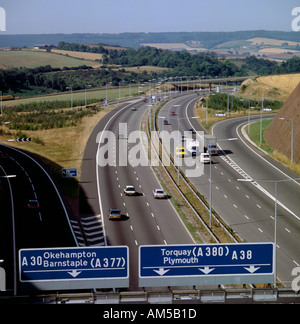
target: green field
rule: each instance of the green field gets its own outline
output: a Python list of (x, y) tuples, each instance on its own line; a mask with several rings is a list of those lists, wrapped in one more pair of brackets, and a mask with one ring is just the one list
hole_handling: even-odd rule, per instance
[[(85, 100), (85, 95), (88, 100), (103, 101), (107, 94), (108, 101), (112, 101), (132, 96), (135, 96), (139, 94), (139, 86), (131, 86), (133, 87), (126, 86), (126, 87), (117, 88), (119, 87), (108, 88), (107, 92), (105, 88), (87, 90), (86, 95), (84, 91), (79, 91), (71, 93), (71, 91), (67, 91), (60, 94), (57, 94), (45, 96), (37, 96), (30, 98), (21, 99), (8, 101), (3, 102), (4, 112), (6, 107), (6, 106), (26, 104), (38, 102), (42, 102), (63, 101), (67, 100), (71, 102), (71, 100), (75, 101), (81, 100)], [(149, 89), (145, 87), (140, 89), (140, 94), (144, 93)]]
[(95, 62), (87, 60), (79, 59), (57, 54), (37, 51), (25, 50), (20, 51), (0, 51), (0, 66), (10, 68), (8, 67), (18, 68), (20, 67), (33, 68), (41, 66), (51, 65), (53, 68), (76, 67), (84, 65), (90, 66), (94, 66)]

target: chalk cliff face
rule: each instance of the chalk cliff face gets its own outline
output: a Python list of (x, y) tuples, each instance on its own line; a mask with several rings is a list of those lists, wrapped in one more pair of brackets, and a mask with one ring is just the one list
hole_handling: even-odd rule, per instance
[[(265, 133), (265, 137), (270, 146), (275, 150), (279, 151), (285, 155), (290, 158), (291, 154), (292, 121), (293, 119), (294, 131), (293, 137), (294, 139), (294, 162), (300, 162), (300, 82), (299, 84), (289, 97), (274, 119)], [(279, 119), (284, 118), (285, 120)]]

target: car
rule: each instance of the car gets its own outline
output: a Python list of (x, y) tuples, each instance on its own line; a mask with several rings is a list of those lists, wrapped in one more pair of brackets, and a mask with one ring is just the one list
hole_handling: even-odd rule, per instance
[(29, 200), (28, 203), (28, 208), (33, 209), (38, 209), (40, 207), (39, 204), (38, 200)]
[(110, 220), (115, 219), (121, 219), (122, 216), (121, 213), (120, 209), (114, 208), (110, 208), (112, 209), (109, 209), (108, 217)]
[(125, 195), (128, 196), (132, 196), (136, 195), (135, 187), (131, 185), (127, 185), (124, 190), (123, 189)]
[(177, 157), (181, 157), (184, 158), (185, 156), (185, 151), (184, 147), (177, 147), (176, 150), (176, 155)]
[(200, 162), (202, 163), (206, 163), (204, 164), (209, 163), (210, 163), (211, 159), (210, 158), (210, 154), (208, 153), (201, 153), (200, 158)]
[(0, 158), (7, 159), (9, 158), (9, 155), (7, 153), (0, 151)]
[(168, 120), (165, 119), (164, 121), (164, 125), (168, 125), (168, 123), (169, 125)]
[(170, 114), (171, 116), (175, 116), (177, 114), (175, 112), (171, 112)]
[(137, 110), (136, 107), (132, 107), (131, 110), (132, 111), (136, 111)]
[(156, 189), (154, 190), (153, 191), (153, 195), (155, 199), (165, 199), (167, 197), (163, 189)]

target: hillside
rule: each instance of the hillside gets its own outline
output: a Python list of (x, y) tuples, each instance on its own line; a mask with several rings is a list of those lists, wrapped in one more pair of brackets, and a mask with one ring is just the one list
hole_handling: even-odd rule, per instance
[[(293, 119), (294, 129), (294, 162), (300, 162), (300, 82), (299, 84), (289, 97), (274, 119), (265, 133), (265, 137), (268, 143), (273, 149), (278, 151), (288, 157), (292, 156), (291, 155), (291, 147), (292, 125), (291, 119)], [(285, 120), (280, 119), (285, 117)]]
[(275, 100), (284, 101), (288, 99), (288, 98), (298, 85), (300, 81), (300, 73), (295, 74), (273, 75), (268, 76), (264, 76), (246, 80), (243, 83), (239, 90), (239, 95), (243, 97), (261, 99), (264, 90), (264, 97), (268, 99)]
[(25, 35), (0, 35), (0, 47), (4, 47), (8, 46), (19, 47), (25, 46), (32, 47), (36, 44), (53, 44), (57, 46), (60, 41), (71, 43), (90, 44), (97, 44), (102, 43), (110, 45), (119, 45), (124, 47), (139, 48), (142, 43), (183, 43), (192, 47), (202, 47), (210, 50), (214, 48), (227, 46), (234, 47), (237, 45), (231, 42), (238, 42), (238, 46), (245, 44), (244, 42), (248, 40), (257, 40), (254, 42), (248, 42), (260, 45), (261, 41), (267, 43), (265, 39), (271, 39), (280, 40), (280, 44), (294, 42), (299, 42), (299, 34), (294, 32), (266, 31), (260, 30), (258, 31), (217, 32), (176, 32), (146, 33), (131, 33), (109, 34), (47, 34)]

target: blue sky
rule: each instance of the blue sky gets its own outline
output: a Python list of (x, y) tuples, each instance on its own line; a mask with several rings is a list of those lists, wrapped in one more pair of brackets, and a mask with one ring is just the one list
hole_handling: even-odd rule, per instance
[(146, 0), (25, 0), (0, 0), (0, 6), (6, 11), (6, 31), (0, 34), (13, 34), (64, 33), (110, 33), (137, 32), (220, 31), (256, 30), (260, 29), (269, 30), (292, 31), (291, 25), (294, 18), (291, 13), (294, 7), (300, 7), (300, 0)]

